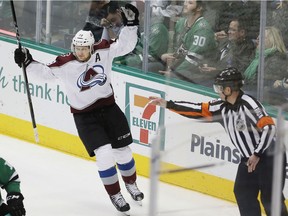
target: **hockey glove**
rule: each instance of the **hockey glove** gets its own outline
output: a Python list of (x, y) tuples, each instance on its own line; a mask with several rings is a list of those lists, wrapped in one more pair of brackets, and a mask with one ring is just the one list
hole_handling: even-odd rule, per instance
[(23, 48), (21, 49), (17, 48), (14, 52), (14, 56), (15, 64), (16, 62), (21, 69), (22, 66), (22, 64), (23, 62), (25, 69), (33, 60), (32, 56), (27, 48)]
[(137, 8), (131, 4), (126, 4), (125, 7), (121, 7), (122, 11), (121, 14), (123, 21), (124, 26), (134, 26), (139, 25), (139, 12)]
[(10, 216), (25, 216), (26, 214), (26, 210), (25, 210), (23, 202), (24, 198), (22, 194), (18, 192), (12, 192), (7, 194), (7, 201), (9, 213), (12, 215)]

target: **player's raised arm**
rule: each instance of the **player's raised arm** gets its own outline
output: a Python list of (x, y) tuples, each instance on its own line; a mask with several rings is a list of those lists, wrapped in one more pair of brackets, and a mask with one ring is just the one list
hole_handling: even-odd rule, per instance
[(130, 4), (126, 4), (125, 7), (121, 7), (120, 13), (121, 15), (124, 28), (122, 28), (119, 36), (115, 43), (111, 44), (111, 55), (114, 57), (123, 56), (134, 50), (135, 47), (137, 43), (138, 37), (137, 33), (139, 22), (139, 13), (138, 9), (134, 6)]

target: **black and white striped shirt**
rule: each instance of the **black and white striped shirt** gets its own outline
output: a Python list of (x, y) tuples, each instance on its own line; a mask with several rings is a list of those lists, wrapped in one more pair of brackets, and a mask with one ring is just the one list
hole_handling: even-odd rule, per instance
[(254, 154), (260, 157), (265, 151), (275, 140), (276, 129), (273, 120), (266, 112), (263, 106), (254, 98), (240, 91), (240, 93), (236, 101), (233, 105), (220, 99), (211, 101), (206, 103), (196, 103), (181, 101), (171, 101), (167, 102), (167, 108), (183, 116), (196, 119), (205, 117), (204, 118), (209, 121), (218, 122), (222, 125), (229, 136), (232, 142), (240, 152), (242, 156), (247, 158)]

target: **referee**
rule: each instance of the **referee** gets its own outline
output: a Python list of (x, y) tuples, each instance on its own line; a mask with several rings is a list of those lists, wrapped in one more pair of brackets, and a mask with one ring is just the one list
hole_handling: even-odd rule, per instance
[[(167, 101), (161, 98), (154, 97), (150, 97), (151, 104), (162, 106), (185, 117), (196, 119), (203, 118), (209, 121), (218, 122), (222, 125), (229, 136), (232, 143), (241, 152), (241, 161), (238, 167), (234, 188), (234, 192), (241, 216), (261, 216), (260, 204), (258, 200), (258, 195), (261, 191), (261, 201), (268, 216), (271, 215), (273, 167), (273, 157), (271, 148), (275, 145), (276, 128), (272, 118), (266, 112), (261, 103), (254, 98), (244, 93), (241, 89), (243, 85), (243, 78), (241, 73), (235, 68), (226, 68), (217, 75), (214, 84), (214, 91), (219, 94), (220, 98), (206, 103), (197, 103), (181, 101)], [(281, 216), (288, 216), (287, 210), (284, 201), (285, 199), (282, 191), (281, 200)], [(283, 190), (285, 179), (286, 153), (284, 153), (283, 168), (283, 177), (281, 181), (282, 189)]]

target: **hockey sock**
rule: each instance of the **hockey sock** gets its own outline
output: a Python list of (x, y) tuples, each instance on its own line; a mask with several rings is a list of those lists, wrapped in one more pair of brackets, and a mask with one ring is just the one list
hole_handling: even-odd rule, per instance
[(102, 181), (107, 192), (110, 196), (113, 195), (118, 194), (116, 193), (120, 192), (120, 187), (117, 174), (116, 166), (114, 166), (109, 169), (101, 171), (99, 171), (99, 174)]
[(131, 161), (125, 164), (119, 164), (117, 163), (118, 168), (122, 176), (124, 182), (128, 184), (131, 184), (135, 182), (136, 180), (136, 173), (135, 162), (133, 158), (132, 157)]
[(97, 149), (94, 151), (96, 156), (96, 163), (98, 167), (98, 171), (101, 179), (108, 194), (111, 195), (117, 194), (120, 190), (120, 187), (114, 158), (112, 148), (110, 144), (109, 144), (102, 146)]
[(133, 158), (132, 152), (129, 146), (128, 146), (120, 148), (114, 149), (113, 150), (113, 151), (118, 168), (120, 172), (125, 183), (131, 184), (135, 182), (136, 180), (136, 173), (135, 162)]

